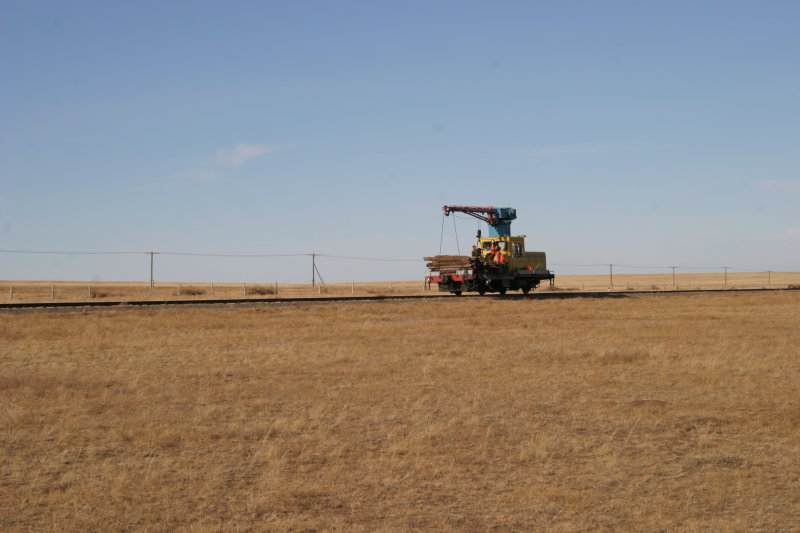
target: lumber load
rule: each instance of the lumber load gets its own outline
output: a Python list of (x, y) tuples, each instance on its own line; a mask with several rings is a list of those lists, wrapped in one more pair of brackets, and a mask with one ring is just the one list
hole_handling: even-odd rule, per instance
[(470, 268), (470, 256), (441, 255), (422, 258), (427, 261), (426, 265), (430, 270), (445, 273), (450, 273), (465, 269)]

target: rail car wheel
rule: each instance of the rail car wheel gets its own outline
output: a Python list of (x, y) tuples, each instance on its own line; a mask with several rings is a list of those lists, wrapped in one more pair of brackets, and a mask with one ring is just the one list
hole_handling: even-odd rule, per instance
[(530, 293), (531, 287), (527, 286), (521, 289), (523, 294), (526, 295)]
[(462, 291), (455, 291), (452, 293), (456, 296), (460, 296), (462, 295)]
[(506, 287), (501, 287), (499, 288), (498, 289), (498, 293), (501, 295), (505, 295), (507, 290)]

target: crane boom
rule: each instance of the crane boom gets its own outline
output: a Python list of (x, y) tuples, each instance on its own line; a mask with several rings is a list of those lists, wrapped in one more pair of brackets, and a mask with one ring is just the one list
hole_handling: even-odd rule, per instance
[(490, 236), (498, 237), (503, 236), (510, 236), (510, 226), (512, 221), (516, 219), (516, 209), (508, 207), (497, 208), (490, 206), (483, 207), (477, 206), (468, 206), (446, 205), (442, 208), (446, 217), (451, 213), (461, 212), (488, 223)]

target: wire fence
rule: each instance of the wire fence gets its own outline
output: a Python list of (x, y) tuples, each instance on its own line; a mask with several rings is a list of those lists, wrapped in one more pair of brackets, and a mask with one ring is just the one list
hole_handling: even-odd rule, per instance
[(280, 283), (159, 282), (154, 285), (144, 282), (80, 282), (58, 281), (16, 281), (12, 282), (0, 282), (0, 303), (42, 302), (107, 301), (134, 302), (139, 301), (194, 300), (241, 300), (365, 296), (408, 295), (419, 295), (429, 291), (423, 281), (393, 282), (349, 282), (306, 284)]

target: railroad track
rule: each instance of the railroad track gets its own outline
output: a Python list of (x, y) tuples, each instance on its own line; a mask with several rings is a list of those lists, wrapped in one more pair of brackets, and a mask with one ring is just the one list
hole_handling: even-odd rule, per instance
[(233, 304), (253, 304), (314, 303), (366, 301), (453, 299), (490, 298), (496, 300), (540, 300), (586, 298), (624, 298), (632, 296), (662, 294), (690, 294), (713, 293), (729, 294), (763, 292), (783, 292), (800, 290), (791, 288), (771, 289), (729, 289), (660, 290), (638, 291), (595, 291), (583, 292), (575, 291), (531, 293), (527, 295), (515, 294), (498, 295), (492, 294), (482, 296), (475, 294), (456, 296), (449, 294), (419, 295), (354, 296), (326, 297), (213, 299), (188, 300), (92, 301), (70, 302), (14, 302), (0, 304), (0, 309), (45, 309), (131, 307), (146, 307), (172, 305), (210, 305)]

